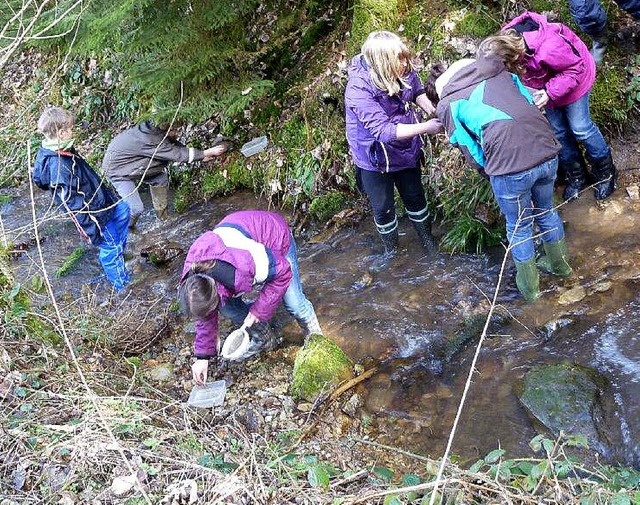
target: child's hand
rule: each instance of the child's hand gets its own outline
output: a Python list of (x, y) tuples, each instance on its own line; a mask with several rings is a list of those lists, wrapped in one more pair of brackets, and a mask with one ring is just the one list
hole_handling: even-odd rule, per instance
[(533, 95), (534, 104), (542, 111), (549, 101), (549, 97), (545, 89), (541, 90), (537, 90)]
[(215, 157), (222, 155), (227, 149), (226, 145), (222, 144), (217, 145), (217, 146), (204, 150), (204, 155), (203, 162), (211, 161)]
[(197, 385), (202, 386), (206, 383), (208, 368), (208, 364), (209, 364), (207, 359), (197, 359), (192, 366), (192, 372), (193, 378)]

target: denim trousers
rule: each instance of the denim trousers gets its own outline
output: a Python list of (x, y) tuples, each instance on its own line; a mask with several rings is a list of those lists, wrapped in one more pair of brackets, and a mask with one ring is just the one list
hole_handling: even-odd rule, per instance
[(120, 200), (114, 209), (113, 215), (111, 219), (105, 226), (102, 231), (102, 241), (98, 244), (99, 250), (99, 260), (108, 279), (116, 291), (120, 291), (128, 284), (130, 279), (129, 273), (125, 268), (124, 251), (126, 247), (128, 235), (128, 227), (130, 218), (129, 211), (129, 207), (126, 201)]
[(561, 146), (559, 157), (560, 163), (562, 165), (582, 158), (577, 142), (580, 141), (583, 145), (587, 154), (590, 159), (602, 159), (608, 156), (610, 149), (598, 127), (591, 119), (589, 108), (589, 93), (587, 93), (575, 102), (559, 108), (546, 108), (546, 114), (549, 121)]
[(367, 196), (373, 209), (375, 222), (379, 227), (393, 222), (396, 218), (394, 196), (394, 187), (397, 188), (404, 205), (409, 213), (423, 213), (427, 206), (425, 194), (421, 179), (421, 170), (419, 166), (413, 168), (385, 173), (366, 170), (356, 167), (356, 179), (359, 190)]
[(535, 249), (533, 237), (533, 228), (534, 222), (538, 226), (543, 242), (555, 243), (564, 237), (564, 230), (561, 218), (553, 207), (552, 198), (559, 158), (555, 157), (528, 170), (510, 174), (491, 176), (490, 180), (494, 194), (502, 211), (505, 215), (507, 226), (507, 237), (510, 243), (513, 257), (517, 262), (525, 262), (535, 257)]
[[(283, 302), (288, 313), (303, 325), (314, 320), (316, 316), (314, 308), (312, 304), (306, 297), (303, 291), (299, 273), (297, 257), (297, 250), (294, 238), (291, 235), (291, 244), (287, 253), (286, 258), (291, 266), (292, 276), (290, 283), (283, 297)], [(225, 304), (220, 308), (220, 312), (226, 317), (230, 319), (237, 325), (241, 325), (249, 311), (250, 305), (243, 301), (241, 295), (227, 300)]]

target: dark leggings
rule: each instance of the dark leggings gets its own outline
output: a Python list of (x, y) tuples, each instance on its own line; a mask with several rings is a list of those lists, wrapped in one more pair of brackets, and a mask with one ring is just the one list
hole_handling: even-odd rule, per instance
[(412, 168), (399, 171), (384, 173), (364, 170), (356, 166), (356, 179), (358, 188), (362, 193), (366, 194), (373, 209), (375, 222), (379, 228), (395, 221), (394, 184), (397, 189), (404, 204), (409, 214), (427, 213), (427, 203), (421, 179), (421, 172), (419, 167)]

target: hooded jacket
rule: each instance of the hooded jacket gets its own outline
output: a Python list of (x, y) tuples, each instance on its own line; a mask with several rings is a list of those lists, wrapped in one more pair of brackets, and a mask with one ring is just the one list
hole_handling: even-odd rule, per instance
[[(182, 272), (181, 281), (187, 277), (194, 263), (215, 260), (222, 260), (232, 265), (235, 269), (234, 287), (230, 290), (221, 283), (216, 283), (218, 295), (223, 306), (229, 298), (250, 292), (257, 285), (262, 285), (258, 297), (250, 307), (250, 311), (259, 321), (268, 321), (273, 315), (289, 286), (292, 276), (291, 267), (286, 257), (291, 243), (291, 233), (286, 221), (281, 215), (267, 211), (249, 210), (236, 212), (228, 215), (211, 231), (205, 233), (196, 240), (189, 249)], [(196, 333), (194, 348), (196, 356), (212, 356), (216, 354), (217, 341), (218, 309), (207, 318), (196, 320)]]
[(412, 124), (420, 121), (416, 112), (410, 105), (420, 95), (424, 93), (424, 89), (415, 71), (411, 72), (407, 78), (411, 88), (402, 88), (395, 96), (389, 96), (387, 92), (376, 87), (369, 74), (370, 70), (363, 55), (359, 54), (352, 59), (348, 71), (348, 80), (345, 92), (346, 126), (346, 135), (350, 151), (354, 164), (364, 170), (384, 172), (391, 172), (417, 167), (422, 139), (418, 137), (402, 140), (396, 138), (397, 124), (402, 123)]
[(550, 126), (546, 119), (533, 103), (533, 99), (517, 77), (507, 71), (502, 60), (494, 56), (479, 56), (476, 61), (458, 70), (443, 87), (441, 99), (437, 107), (437, 114), (445, 128), (451, 143), (458, 146), (471, 164), (485, 171), (488, 176), (515, 173), (530, 169), (556, 156), (560, 147)]
[(545, 89), (550, 99), (550, 106), (555, 107), (561, 107), (573, 103), (586, 94), (592, 88), (596, 75), (596, 67), (595, 62), (587, 47), (577, 35), (566, 26), (560, 23), (549, 23), (545, 16), (532, 12), (525, 12), (504, 26), (503, 31), (529, 21), (538, 26), (537, 30), (521, 32), (529, 51), (522, 57), (525, 73), (523, 80), (526, 85), (536, 89)]
[(137, 179), (144, 176), (149, 178), (162, 174), (169, 163), (174, 162), (188, 163), (204, 159), (204, 152), (198, 149), (186, 147), (180, 143), (167, 137), (167, 131), (156, 127), (148, 120), (120, 133), (110, 142), (103, 159), (102, 170), (113, 181)]
[(54, 151), (44, 148), (40, 148), (37, 154), (32, 175), (32, 180), (40, 189), (49, 190), (54, 194), (54, 199), (63, 211), (68, 212), (81, 234), (87, 236), (93, 245), (99, 245), (102, 240), (102, 230), (113, 216), (115, 204), (120, 200), (111, 187), (89, 166), (87, 162), (72, 149), (68, 151)]

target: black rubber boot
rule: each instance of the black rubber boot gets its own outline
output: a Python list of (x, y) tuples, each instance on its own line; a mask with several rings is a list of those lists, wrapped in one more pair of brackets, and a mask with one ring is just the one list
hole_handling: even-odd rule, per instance
[(430, 254), (437, 251), (437, 244), (431, 232), (432, 226), (432, 222), (430, 217), (421, 222), (411, 221), (417, 234), (418, 238), (424, 249), (427, 254)]
[(580, 192), (586, 187), (586, 167), (583, 158), (562, 163), (562, 168), (564, 172), (567, 183), (563, 193), (563, 199), (566, 201), (572, 200), (578, 197)]
[(597, 183), (594, 188), (594, 193), (596, 200), (603, 200), (612, 194), (616, 187), (616, 183), (617, 171), (613, 161), (611, 150), (606, 157), (597, 159), (589, 159), (590, 162), (594, 178)]
[(370, 268), (374, 271), (379, 271), (385, 268), (390, 260), (397, 255), (399, 241), (399, 237), (397, 224), (397, 220), (395, 218), (393, 222), (386, 225), (379, 225), (376, 223), (377, 230), (381, 239), (384, 249), (384, 253), (373, 256), (373, 261)]

